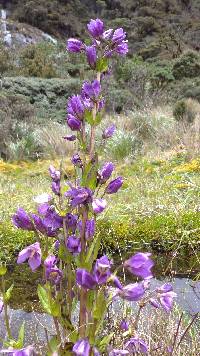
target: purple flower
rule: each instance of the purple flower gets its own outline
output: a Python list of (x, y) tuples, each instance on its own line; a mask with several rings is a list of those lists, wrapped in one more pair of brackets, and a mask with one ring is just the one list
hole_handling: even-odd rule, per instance
[(53, 181), (51, 187), (54, 194), (59, 196), (60, 194), (61, 186), (60, 185), (60, 181)]
[(94, 236), (95, 232), (95, 220), (93, 219), (89, 220), (87, 220), (86, 223), (85, 236), (86, 240), (89, 240)]
[(31, 216), (34, 222), (35, 228), (39, 231), (46, 236), (53, 237), (55, 237), (58, 231), (58, 229), (53, 229), (45, 224), (42, 218), (38, 216), (35, 214), (31, 214)]
[(82, 118), (84, 111), (84, 106), (80, 95), (73, 95), (73, 96), (69, 98), (68, 103), (68, 114), (70, 114), (80, 119)]
[(78, 268), (76, 272), (76, 280), (77, 284), (81, 286), (86, 289), (95, 289), (97, 283), (93, 275), (88, 272), (87, 270)]
[(2, 313), (4, 305), (3, 301), (0, 299), (0, 315)]
[(125, 344), (125, 348), (129, 350), (132, 353), (146, 353), (148, 352), (148, 348), (144, 340), (140, 339), (137, 337), (133, 337)]
[(34, 271), (41, 265), (41, 251), (39, 242), (37, 242), (27, 247), (20, 252), (18, 256), (17, 263), (20, 264), (28, 260), (28, 263), (33, 272)]
[(158, 291), (156, 292), (163, 293), (170, 292), (174, 289), (173, 288), (172, 284), (168, 283), (166, 283), (156, 289)]
[(71, 159), (71, 161), (73, 165), (78, 167), (81, 168), (82, 168), (83, 164), (82, 165), (82, 161), (78, 153), (77, 153), (73, 155)]
[(114, 166), (112, 162), (107, 162), (107, 164), (106, 162), (102, 168), (99, 173), (100, 179), (100, 183), (102, 184), (106, 182), (111, 176), (114, 169)]
[(59, 284), (61, 279), (63, 275), (62, 271), (56, 266), (57, 259), (56, 258), (54, 255), (51, 255), (47, 257), (44, 262), (45, 269), (45, 273), (46, 279), (54, 284)]
[(24, 230), (34, 231), (34, 226), (29, 216), (23, 209), (24, 208), (18, 208), (17, 212), (13, 215), (12, 220), (13, 224), (18, 228), (20, 228)]
[(156, 299), (152, 298), (151, 299), (150, 297), (149, 302), (152, 306), (156, 308), (160, 308), (161, 305), (160, 305)]
[(98, 259), (97, 258), (94, 268), (94, 276), (98, 284), (102, 284), (106, 283), (111, 274), (110, 270), (111, 268), (112, 262), (108, 259), (109, 258), (105, 255)]
[(104, 23), (99, 19), (93, 20), (93, 18), (87, 26), (89, 32), (92, 36), (93, 37), (98, 39), (101, 35), (102, 36), (104, 29)]
[(55, 251), (56, 249), (58, 252), (60, 245), (60, 241), (58, 240), (56, 240), (54, 244)]
[(93, 68), (95, 67), (97, 59), (97, 55), (95, 46), (87, 46), (86, 49), (86, 54), (89, 65)]
[(50, 207), (50, 205), (46, 203), (42, 203), (44, 204), (40, 204), (38, 207), (38, 209), (37, 209), (39, 214), (44, 215), (45, 215)]
[(176, 298), (177, 294), (171, 291), (169, 292), (167, 292), (160, 294), (159, 299), (161, 305), (165, 311), (169, 313), (171, 310), (173, 306), (174, 298)]
[(75, 355), (78, 356), (89, 356), (90, 354), (90, 350), (91, 348), (89, 342), (87, 338), (83, 339), (81, 339), (77, 341), (74, 345), (72, 350)]
[(127, 41), (122, 41), (121, 43), (117, 45), (116, 50), (116, 51), (118, 54), (123, 56), (127, 54), (128, 52), (128, 45)]
[(116, 130), (116, 126), (113, 124), (107, 128), (103, 131), (102, 137), (103, 139), (107, 139), (113, 136), (113, 135)]
[(10, 356), (36, 356), (36, 354), (33, 347), (31, 346), (27, 346), (29, 347), (26, 347), (22, 349), (14, 349), (10, 348), (6, 350), (1, 350), (2, 353), (7, 354)]
[(120, 177), (118, 177), (110, 182), (106, 188), (106, 190), (105, 190), (107, 194), (112, 194), (117, 192), (121, 187), (123, 183), (123, 178), (119, 176)]
[(123, 319), (120, 324), (120, 329), (126, 331), (129, 329), (129, 325), (127, 321), (124, 319)]
[[(91, 240), (95, 233), (95, 220), (93, 219), (90, 220), (88, 220), (86, 221), (85, 232), (85, 236), (86, 240)], [(82, 231), (82, 221), (79, 221), (78, 226), (80, 233), (81, 235)]]
[(52, 165), (50, 165), (49, 170), (50, 175), (53, 181), (56, 182), (60, 181), (60, 177), (61, 177), (60, 171), (55, 169)]
[(78, 216), (76, 215), (70, 214), (72, 213), (67, 213), (65, 218), (64, 218), (67, 230), (69, 231), (69, 230), (73, 233), (75, 232), (77, 224), (78, 218)]
[(110, 40), (112, 36), (114, 30), (113, 29), (109, 29), (105, 31), (104, 30), (103, 36), (102, 36), (104, 40)]
[(67, 49), (69, 52), (73, 52), (77, 53), (81, 51), (84, 47), (82, 42), (79, 40), (78, 39), (70, 38), (69, 40), (68, 38), (67, 45)]
[(153, 276), (152, 275), (151, 269), (154, 265), (154, 262), (149, 258), (151, 255), (151, 253), (144, 253), (138, 252), (140, 253), (137, 253), (129, 259), (128, 260), (124, 262), (124, 267), (125, 267), (133, 274), (139, 277), (145, 278), (149, 278)]
[(145, 290), (142, 284), (135, 283), (133, 284), (129, 284), (121, 289), (119, 290), (117, 294), (123, 299), (130, 301), (136, 301), (140, 300), (143, 296), (145, 292)]
[(74, 208), (79, 205), (82, 204), (86, 204), (91, 202), (92, 198), (92, 191), (88, 188), (81, 188), (83, 187), (77, 188), (73, 188), (72, 186), (71, 190), (67, 191), (65, 194), (65, 196), (71, 198), (71, 206)]
[(113, 34), (112, 38), (112, 42), (115, 43), (119, 44), (120, 43), (125, 40), (126, 36), (126, 32), (124, 32), (123, 28), (118, 28), (120, 29), (116, 29)]
[(79, 131), (81, 128), (81, 121), (74, 116), (70, 114), (68, 114), (67, 119), (67, 123), (69, 127), (70, 127), (72, 131)]
[(95, 101), (99, 97), (101, 90), (101, 85), (99, 81), (97, 80), (92, 81), (94, 82), (84, 82), (82, 89), (86, 96)]
[(44, 217), (43, 222), (45, 226), (52, 229), (52, 230), (56, 230), (62, 228), (63, 226), (63, 218), (56, 213), (54, 207), (49, 207), (49, 208), (46, 213)]
[(68, 141), (72, 142), (76, 140), (77, 137), (74, 135), (66, 135), (68, 136), (64, 136), (63, 138)]
[(92, 207), (95, 214), (99, 214), (99, 213), (103, 212), (103, 211), (106, 207), (107, 203), (105, 199), (97, 198), (98, 199), (94, 199), (92, 203)]
[(122, 290), (123, 288), (123, 287), (118, 277), (114, 275), (112, 275), (110, 279), (113, 283), (115, 287)]
[(67, 248), (74, 256), (78, 255), (81, 251), (81, 242), (80, 238), (76, 237), (78, 236), (72, 235), (70, 236), (69, 236), (65, 242)]

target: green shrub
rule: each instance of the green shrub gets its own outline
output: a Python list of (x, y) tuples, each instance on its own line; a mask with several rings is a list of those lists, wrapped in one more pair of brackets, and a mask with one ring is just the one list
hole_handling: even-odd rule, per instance
[(190, 78), (196, 77), (200, 76), (200, 58), (197, 52), (192, 51), (188, 51), (188, 52), (183, 53), (175, 62), (173, 66), (172, 72), (175, 78), (175, 79)]
[(131, 249), (138, 249), (151, 247), (153, 251), (160, 252), (174, 251), (178, 245), (181, 249), (186, 248), (188, 252), (194, 247), (197, 252), (200, 252), (200, 242), (199, 238), (200, 234), (200, 213), (189, 211), (181, 213), (178, 215), (174, 214), (164, 215), (155, 215), (132, 222), (131, 220), (119, 218), (114, 220), (109, 220), (109, 218), (100, 219), (97, 225), (98, 234), (100, 233), (104, 236), (102, 249), (116, 252), (120, 249), (125, 255), (127, 252), (131, 253)]
[(143, 144), (141, 140), (134, 136), (132, 132), (126, 132), (123, 130), (117, 130), (116, 134), (113, 137), (109, 142), (106, 148), (105, 154), (110, 156), (111, 157), (115, 160), (122, 160), (129, 157), (133, 158), (134, 157), (139, 153), (141, 149)]
[(45, 43), (33, 44), (32, 44), (24, 48), (21, 52), (19, 56), (19, 68), (20, 74), (24, 76), (48, 78), (52, 78), (57, 76), (52, 56), (54, 52), (54, 46), (44, 42)]
[(174, 107), (173, 112), (174, 118), (178, 121), (180, 121), (185, 122), (190, 124), (191, 123), (195, 120), (196, 116), (200, 113), (200, 105), (196, 100), (190, 99), (182, 99), (184, 100), (177, 101)]
[(9, 70), (12, 65), (10, 51), (5, 47), (3, 43), (0, 42), (0, 77), (6, 72)]
[(4, 222), (0, 224), (0, 261), (12, 262), (13, 263), (14, 262), (17, 255), (22, 249), (28, 245), (29, 245), (34, 242), (34, 234), (31, 232), (25, 231), (20, 229), (16, 229), (11, 223), (12, 222), (5, 221)]

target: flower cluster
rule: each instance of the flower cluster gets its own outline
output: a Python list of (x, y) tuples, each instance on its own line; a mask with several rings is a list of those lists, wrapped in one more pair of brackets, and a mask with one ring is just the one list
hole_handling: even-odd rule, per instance
[[(124, 317), (119, 322), (119, 330), (126, 333), (127, 338), (122, 337), (121, 349), (118, 345), (113, 346), (99, 341), (102, 337), (102, 326), (104, 322), (107, 309), (111, 301), (120, 298), (126, 301), (139, 302), (143, 309), (147, 304), (157, 308), (162, 308), (168, 313), (171, 309), (175, 295), (170, 284), (166, 284), (154, 290), (150, 290), (150, 281), (153, 276), (152, 271), (154, 264), (149, 253), (138, 252), (125, 261), (121, 267), (140, 280), (136, 282), (124, 285), (118, 276), (119, 267), (115, 270), (111, 259), (106, 254), (99, 258), (101, 241), (96, 231), (96, 221), (107, 206), (107, 197), (118, 192), (123, 184), (123, 178), (119, 176), (112, 177), (115, 168), (113, 163), (109, 161), (101, 165), (99, 161), (95, 143), (95, 128), (102, 121), (102, 110), (105, 104), (102, 82), (104, 75), (109, 69), (109, 59), (115, 55), (126, 55), (128, 51), (128, 44), (126, 38), (126, 34), (122, 28), (105, 30), (104, 23), (99, 19), (89, 21), (87, 28), (92, 42), (88, 46), (78, 39), (69, 39), (67, 43), (67, 51), (77, 53), (84, 52), (89, 65), (96, 73), (96, 78), (91, 81), (85, 81), (79, 94), (70, 97), (67, 104), (67, 125), (72, 131), (71, 135), (64, 136), (64, 140), (73, 141), (77, 140), (77, 150), (71, 158), (74, 169), (74, 176), (71, 181), (66, 181), (62, 169), (58, 170), (51, 165), (49, 171), (51, 182), (51, 195), (44, 193), (34, 199), (37, 211), (29, 214), (20, 207), (12, 218), (13, 224), (18, 228), (35, 232), (36, 242), (20, 251), (16, 262), (20, 264), (27, 261), (32, 271), (39, 268), (43, 269), (43, 285), (38, 285), (38, 295), (45, 312), (51, 315), (55, 323), (56, 335), (53, 339), (54, 354), (59, 355), (66, 351), (75, 355), (96, 356), (106, 352), (109, 356), (147, 353), (148, 348), (145, 342), (138, 335), (129, 333), (131, 321)], [(34, 350), (31, 346), (17, 351), (12, 349), (14, 342), (6, 352), (13, 355), (34, 355)], [(113, 136), (117, 127), (112, 124), (102, 131), (102, 145), (106, 145), (106, 140)], [(74, 322), (73, 311), (77, 305), (79, 312), (79, 327)], [(7, 310), (4, 298), (0, 303), (0, 313)], [(52, 354), (51, 341), (48, 341), (48, 354)]]

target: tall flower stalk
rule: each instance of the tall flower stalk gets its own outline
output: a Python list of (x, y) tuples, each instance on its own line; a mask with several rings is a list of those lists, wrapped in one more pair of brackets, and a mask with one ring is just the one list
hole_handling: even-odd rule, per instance
[[(55, 326), (56, 337), (47, 342), (48, 354), (61, 355), (64, 351), (74, 355), (93, 356), (104, 354), (115, 355), (124, 355), (142, 352), (147, 353), (147, 344), (137, 335), (137, 327), (140, 314), (136, 314), (135, 321), (127, 320), (128, 316), (125, 308), (118, 326), (122, 331), (121, 341), (113, 344), (113, 332), (105, 323), (107, 310), (114, 299), (119, 298), (125, 301), (139, 302), (139, 311), (148, 304), (156, 308), (163, 308), (166, 312), (170, 312), (175, 294), (170, 285), (165, 285), (159, 289), (150, 290), (150, 280), (152, 276), (152, 268), (154, 264), (149, 253), (137, 253), (122, 264), (122, 268), (141, 280), (127, 285), (122, 284), (117, 274), (120, 268), (114, 270), (112, 261), (106, 255), (99, 257), (101, 238), (95, 231), (96, 222), (100, 214), (105, 210), (107, 205), (106, 196), (117, 193), (123, 184), (123, 177), (111, 178), (115, 167), (112, 162), (99, 163), (98, 150), (96, 143), (96, 128), (102, 121), (105, 102), (103, 95), (103, 83), (110, 68), (110, 62), (114, 56), (125, 56), (128, 51), (128, 44), (125, 33), (122, 28), (105, 30), (104, 23), (99, 19), (91, 20), (87, 27), (91, 41), (91, 45), (86, 45), (78, 39), (68, 39), (67, 44), (67, 51), (77, 53), (84, 52), (90, 67), (94, 72), (94, 79), (83, 83), (80, 94), (70, 97), (67, 104), (67, 112), (66, 121), (73, 134), (63, 137), (68, 141), (77, 141), (79, 150), (71, 158), (75, 171), (74, 179), (70, 182), (64, 179), (62, 171), (50, 166), (49, 173), (52, 181), (51, 185), (52, 191), (51, 195), (44, 193), (40, 196), (35, 198), (37, 213), (28, 214), (20, 207), (12, 218), (14, 225), (18, 228), (35, 231), (35, 242), (21, 251), (18, 256), (17, 263), (23, 263), (27, 261), (32, 271), (43, 268), (43, 283), (38, 286), (38, 297), (45, 312), (52, 316)], [(116, 125), (112, 124), (102, 132), (102, 146), (114, 134)], [(13, 348), (13, 341), (10, 334), (6, 344)], [(34, 349), (30, 346), (26, 351), (28, 355), (34, 355)], [(109, 335), (104, 335), (104, 328)], [(78, 321), (74, 318), (78, 314)]]

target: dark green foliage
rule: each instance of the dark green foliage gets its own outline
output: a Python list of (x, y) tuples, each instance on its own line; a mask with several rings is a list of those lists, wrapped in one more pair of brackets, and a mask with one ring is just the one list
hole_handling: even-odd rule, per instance
[(47, 43), (40, 43), (37, 45), (30, 45), (24, 48), (19, 55), (19, 65), (18, 63), (20, 73), (21, 75), (31, 77), (35, 77), (52, 78), (57, 76), (56, 69), (53, 60), (52, 56), (55, 50), (54, 46)]
[(10, 77), (5, 77), (3, 83), (3, 88), (7, 94), (7, 92), (11, 92), (15, 95), (18, 94), (22, 95), (28, 99), (30, 103), (34, 105), (35, 112), (37, 117), (42, 118), (54, 119), (57, 121), (64, 122), (66, 113), (65, 107), (67, 98), (75, 92), (80, 91), (80, 81), (77, 79), (68, 78), (70, 79), (44, 79), (38, 78)]
[(12, 226), (11, 222), (5, 222), (4, 220), (4, 223), (0, 224), (0, 259), (1, 261), (10, 262), (15, 260), (18, 254), (25, 246), (29, 245), (34, 242), (34, 234), (31, 232), (25, 231), (20, 229), (16, 229), (16, 228)]
[(98, 230), (104, 237), (104, 248), (116, 252), (120, 249), (125, 253), (135, 249), (140, 249), (145, 247), (148, 249), (150, 245), (152, 249), (156, 251), (160, 251), (164, 252), (172, 250), (174, 251), (180, 242), (180, 238), (182, 238), (182, 246), (187, 247), (189, 250), (194, 244), (196, 251), (200, 251), (199, 237), (200, 219), (200, 213), (190, 211), (178, 215), (174, 214), (168, 215), (157, 215), (150, 217), (144, 218), (132, 223), (126, 220), (115, 221), (101, 220), (98, 225)]
[(174, 107), (173, 112), (174, 118), (178, 121), (183, 121), (184, 116), (186, 111), (186, 104), (184, 100), (181, 100), (177, 102)]
[[(4, 92), (1, 92), (0, 97), (0, 119), (1, 123), (0, 138), (0, 157), (5, 158), (11, 158), (10, 145), (12, 142), (16, 145), (20, 142), (18, 149), (21, 151), (21, 159), (26, 157), (25, 152), (30, 156), (30, 151), (36, 151), (36, 147), (32, 136), (35, 123), (34, 112), (34, 108), (25, 97), (19, 95), (9, 94), (8, 95)], [(26, 146), (22, 145), (22, 141), (26, 140)]]
[(179, 80), (183, 78), (191, 78), (200, 76), (200, 58), (198, 54), (196, 52), (192, 51), (187, 51), (189, 52), (184, 53), (181, 57), (176, 60), (173, 66), (173, 70), (172, 71), (175, 78)]
[(6, 72), (9, 70), (11, 70), (12, 62), (10, 51), (0, 42), (0, 77)]
[(199, 113), (200, 107), (199, 103), (194, 100), (190, 99), (183, 99), (181, 100), (176, 102), (176, 103), (174, 106), (173, 112), (174, 118), (178, 121), (185, 121), (185, 123), (191, 124), (195, 119), (196, 115)]

